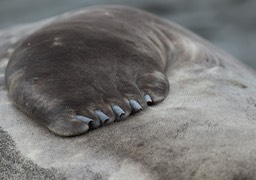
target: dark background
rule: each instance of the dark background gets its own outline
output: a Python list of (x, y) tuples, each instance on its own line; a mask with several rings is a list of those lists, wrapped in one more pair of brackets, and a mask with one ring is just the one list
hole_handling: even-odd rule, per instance
[(228, 52), (240, 60), (245, 62), (250, 66), (256, 69), (256, 60), (254, 56), (256, 49), (256, 0), (0, 0), (0, 28), (3, 28), (23, 23), (32, 22), (59, 14), (69, 10), (80, 8), (91, 5), (104, 4), (123, 4), (137, 7), (151, 12), (176, 22), (186, 27), (207, 39)]

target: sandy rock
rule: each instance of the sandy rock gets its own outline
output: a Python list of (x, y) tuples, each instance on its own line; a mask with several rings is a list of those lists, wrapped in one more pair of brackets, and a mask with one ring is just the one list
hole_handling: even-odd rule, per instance
[[(167, 73), (170, 84), (170, 92), (165, 101), (129, 118), (125, 121), (106, 126), (77, 137), (65, 138), (57, 136), (32, 120), (14, 107), (7, 97), (7, 92), (4, 85), (4, 70), (10, 56), (18, 41), (54, 19), (52, 19), (33, 24), (18, 26), (0, 31), (0, 127), (0, 179), (106, 179), (187, 179), (256, 179), (256, 100), (256, 73), (231, 56), (216, 48), (220, 57), (217, 61), (198, 60), (191, 57), (180, 59), (177, 55), (171, 62)], [(201, 49), (195, 42), (187, 42), (189, 51), (193, 47)]]

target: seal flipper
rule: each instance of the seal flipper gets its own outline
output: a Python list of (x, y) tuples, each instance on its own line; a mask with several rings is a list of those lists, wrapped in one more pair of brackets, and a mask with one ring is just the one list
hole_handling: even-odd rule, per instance
[[(157, 36), (149, 40), (147, 35), (154, 31), (156, 27), (149, 24), (154, 24), (153, 16), (135, 9), (122, 7), (118, 8), (109, 8), (99, 8), (99, 10), (105, 10), (114, 16), (111, 19), (101, 14), (94, 16), (94, 14), (99, 12), (96, 7), (94, 10), (70, 17), (69, 19), (54, 23), (41, 29), (33, 34), (23, 41), (13, 54), (6, 69), (6, 82), (10, 97), (19, 108), (55, 133), (64, 136), (72, 136), (81, 134), (86, 132), (90, 129), (96, 128), (104, 124), (128, 117), (131, 113), (146, 109), (147, 105), (155, 104), (160, 102), (167, 96), (169, 88), (169, 84), (165, 75), (166, 63), (167, 59), (166, 50), (162, 51), (161, 39), (157, 40)], [(125, 11), (133, 17), (123, 16)]]

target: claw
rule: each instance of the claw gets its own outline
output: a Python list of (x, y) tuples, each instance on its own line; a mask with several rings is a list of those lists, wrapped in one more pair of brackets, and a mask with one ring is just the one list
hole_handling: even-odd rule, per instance
[(121, 116), (125, 115), (125, 113), (121, 107), (117, 105), (113, 105), (112, 108), (113, 111), (117, 117), (121, 118)]
[(76, 118), (79, 120), (85, 122), (88, 126), (89, 124), (89, 123), (93, 122), (93, 120), (85, 116), (80, 115), (76, 115)]
[(147, 93), (144, 97), (145, 102), (146, 100), (147, 105), (152, 105), (153, 103), (152, 99)]
[(92, 125), (92, 129), (99, 127), (101, 125), (100, 120), (97, 119), (95, 120), (91, 123)]
[(98, 117), (101, 122), (101, 123), (105, 124), (104, 123), (109, 120), (109, 117), (101, 111), (97, 110), (94, 112), (97, 117)]
[(136, 112), (142, 110), (142, 108), (140, 104), (136, 101), (134, 100), (130, 100), (129, 103), (133, 111)]

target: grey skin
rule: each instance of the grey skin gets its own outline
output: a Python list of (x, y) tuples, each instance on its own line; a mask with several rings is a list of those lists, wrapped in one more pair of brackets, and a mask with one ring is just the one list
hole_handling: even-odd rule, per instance
[(129, 7), (117, 6), (96, 6), (87, 8), (78, 14), (71, 15), (65, 19), (59, 20), (39, 30), (22, 41), (13, 54), (6, 69), (6, 80), (9, 96), (17, 107), (55, 133), (62, 136), (73, 136), (82, 134), (91, 129), (128, 117), (131, 113), (143, 110), (149, 105), (161, 102), (167, 96), (169, 89), (169, 84), (165, 74), (168, 60), (173, 56), (172, 51), (179, 46), (180, 39), (184, 37), (192, 37), (196, 39), (193, 34), (179, 27), (146, 12)]

